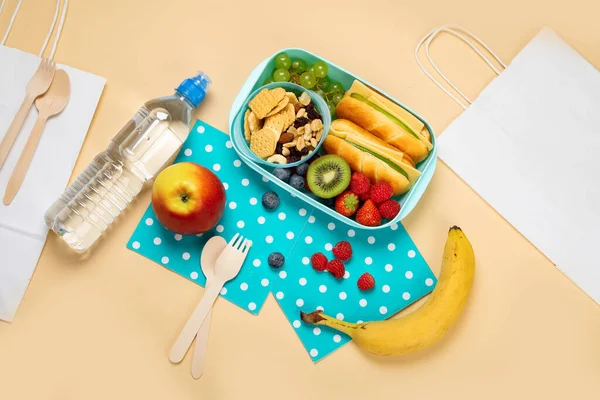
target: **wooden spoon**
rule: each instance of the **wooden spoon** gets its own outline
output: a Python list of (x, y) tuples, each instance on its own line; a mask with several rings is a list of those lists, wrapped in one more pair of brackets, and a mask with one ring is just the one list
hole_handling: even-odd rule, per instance
[[(67, 73), (63, 70), (57, 70), (54, 75), (54, 78), (48, 90), (42, 97), (38, 97), (35, 102), (36, 107), (39, 113), (37, 120), (32, 130), (15, 168), (9, 180), (3, 202), (7, 206), (11, 204), (20, 188), (27, 172), (47, 120), (51, 117), (60, 113), (66, 106), (69, 100), (70, 94), (70, 81)], [(51, 170), (51, 165), (47, 167)]]
[[(206, 278), (206, 288), (210, 285), (215, 273), (215, 265), (218, 258), (225, 248), (227, 244), (226, 240), (219, 236), (213, 236), (206, 244), (202, 252), (200, 262), (202, 271)], [(196, 341), (193, 354), (191, 372), (193, 377), (196, 379), (200, 378), (203, 373), (208, 344), (208, 340), (212, 314), (211, 310), (198, 332), (196, 337)]]
[[(227, 245), (227, 242), (221, 236), (212, 236), (205, 244), (201, 254), (200, 261), (201, 269), (207, 280), (205, 287), (205, 292), (208, 287), (209, 282), (214, 276), (214, 269), (216, 261)], [(187, 347), (184, 351), (177, 354), (171, 353), (169, 355), (170, 362), (177, 363), (182, 361), (187, 351)], [(205, 329), (210, 328), (207, 324)], [(204, 333), (208, 333), (206, 330)]]

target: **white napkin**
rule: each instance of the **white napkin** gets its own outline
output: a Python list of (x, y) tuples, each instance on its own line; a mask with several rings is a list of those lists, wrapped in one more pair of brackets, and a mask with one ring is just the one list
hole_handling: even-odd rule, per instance
[(517, 55), (507, 69), (486, 87), (472, 105), (448, 127), (438, 140), (438, 154), (443, 161), (542, 252), (567, 276), (597, 302), (600, 303), (600, 260), (597, 249), (600, 238), (600, 120), (600, 73), (588, 62), (550, 29), (544, 29)]
[[(105, 83), (104, 78), (64, 65), (57, 65), (57, 69), (65, 69), (71, 81), (71, 96), (68, 104), (62, 113), (48, 121), (20, 191), (11, 205), (7, 207), (0, 203), (0, 319), (12, 321), (30, 280), (42, 250), (47, 233), (43, 217), (46, 210), (65, 189), (92, 119)], [(40, 59), (33, 55), (16, 49), (0, 46), (0, 121), (0, 141), (5, 134), (24, 97), (26, 86), (39, 64)], [(0, 171), (0, 197), (3, 197), (6, 186), (37, 117), (37, 110), (33, 106), (4, 166)]]

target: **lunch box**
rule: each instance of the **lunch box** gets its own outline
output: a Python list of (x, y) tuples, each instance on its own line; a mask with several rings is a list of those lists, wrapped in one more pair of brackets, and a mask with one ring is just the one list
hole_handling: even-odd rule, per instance
[(404, 104), (377, 87), (326, 59), (301, 48), (289, 48), (281, 50), (264, 60), (252, 71), (233, 102), (230, 112), (229, 121), (229, 132), (232, 137), (243, 137), (243, 116), (250, 94), (262, 87), (265, 80), (270, 77), (274, 68), (274, 57), (281, 52), (287, 53), (292, 59), (297, 58), (303, 59), (309, 66), (320, 59), (328, 65), (328, 77), (332, 80), (340, 82), (346, 90), (351, 86), (354, 80), (358, 80), (380, 93), (412, 114), (422, 122), (429, 131), (433, 147), (427, 158), (421, 162), (416, 167), (422, 174), (408, 192), (400, 196), (393, 197), (401, 204), (401, 211), (395, 218), (380, 226), (370, 227), (362, 225), (353, 220), (338, 213), (333, 209), (321, 203), (318, 198), (309, 193), (299, 191), (272, 175), (272, 168), (254, 162), (237, 142), (232, 139), (232, 144), (238, 155), (251, 169), (262, 175), (264, 180), (268, 180), (314, 207), (352, 228), (370, 230), (383, 229), (396, 224), (411, 212), (423, 194), (433, 175), (436, 166), (437, 156), (436, 138), (432, 128), (421, 116)]

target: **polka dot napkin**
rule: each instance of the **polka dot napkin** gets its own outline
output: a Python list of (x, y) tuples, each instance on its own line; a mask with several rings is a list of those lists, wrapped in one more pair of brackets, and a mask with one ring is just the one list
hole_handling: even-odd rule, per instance
[[(431, 291), (437, 280), (401, 224), (377, 232), (353, 230), (269, 183), (267, 179), (256, 174), (239, 159), (226, 135), (207, 124), (198, 120), (175, 162), (191, 161), (212, 169), (223, 182), (226, 189), (227, 203), (223, 218), (213, 230), (197, 236), (181, 236), (165, 230), (157, 221), (150, 205), (128, 243), (128, 248), (203, 286), (206, 282), (198, 263), (204, 243), (215, 234), (228, 240), (237, 232), (250, 238), (254, 244), (238, 276), (223, 287), (221, 296), (252, 313), (257, 315), (271, 290), (314, 363), (350, 341), (349, 337), (325, 327), (316, 327), (300, 322), (299, 311), (309, 312), (320, 309), (337, 318), (353, 322), (386, 319)], [(353, 258), (346, 265), (346, 276), (338, 281), (328, 273), (313, 271), (309, 259), (313, 253), (320, 251), (332, 258), (331, 248), (340, 240), (347, 240), (353, 245)], [(271, 190), (278, 192), (281, 201), (274, 213), (264, 209), (261, 203), (263, 193)], [(357, 278), (364, 272), (372, 273), (376, 281), (376, 287), (368, 292), (361, 292), (356, 285)], [(278, 270), (271, 269), (267, 263), (268, 254), (277, 250), (286, 256), (285, 266)]]
[[(266, 182), (238, 158), (227, 135), (206, 124), (198, 121), (189, 136), (175, 162), (194, 162), (211, 169), (222, 181), (226, 190), (227, 204), (222, 218), (213, 230), (197, 236), (183, 236), (171, 233), (160, 225), (150, 205), (128, 243), (128, 248), (203, 286), (206, 282), (199, 263), (201, 251), (207, 240), (216, 234), (229, 241), (236, 232), (252, 240), (253, 245), (238, 276), (224, 286), (221, 296), (254, 314), (258, 314), (267, 297), (271, 286), (278, 276), (284, 276), (286, 272), (273, 270), (267, 264), (268, 255), (277, 250), (287, 257), (291, 252), (312, 208), (273, 185)], [(271, 190), (278, 192), (281, 197), (279, 207), (273, 212), (265, 209), (261, 203), (262, 194)]]
[[(394, 225), (389, 229), (375, 233), (371, 231), (353, 230), (316, 209), (309, 219), (290, 257), (286, 262), (286, 277), (275, 282), (272, 289), (281, 307), (312, 359), (318, 361), (349, 341), (350, 337), (326, 327), (315, 327), (300, 320), (300, 311), (311, 312), (319, 309), (341, 320), (356, 322), (386, 319), (430, 292), (437, 280), (407, 233), (401, 225)], [(341, 240), (349, 241), (353, 249), (352, 258), (345, 263), (346, 273), (340, 281), (327, 272), (316, 272), (310, 264), (310, 256), (320, 250), (329, 260), (333, 258), (332, 247)], [(358, 290), (357, 280), (366, 271), (375, 278), (375, 288), (366, 292)]]

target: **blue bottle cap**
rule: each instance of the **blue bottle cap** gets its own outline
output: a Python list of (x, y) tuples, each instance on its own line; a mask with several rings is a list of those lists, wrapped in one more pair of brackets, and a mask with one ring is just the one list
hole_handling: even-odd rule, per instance
[(177, 93), (178, 93), (184, 97), (196, 108), (204, 98), (209, 86), (212, 82), (208, 76), (204, 72), (199, 72), (196, 76), (189, 78), (185, 79), (176, 89)]

